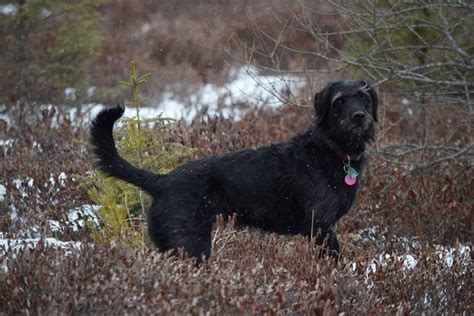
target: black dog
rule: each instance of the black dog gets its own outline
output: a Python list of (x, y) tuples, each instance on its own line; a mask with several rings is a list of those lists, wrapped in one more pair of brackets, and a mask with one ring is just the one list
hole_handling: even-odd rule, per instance
[(326, 242), (329, 249), (335, 253), (339, 253), (339, 246), (334, 228), (335, 223), (351, 208), (358, 188), (357, 175), (361, 171), (365, 146), (374, 136), (374, 123), (377, 119), (378, 98), (374, 90), (365, 81), (344, 80), (329, 83), (322, 91), (315, 95), (315, 109), (318, 115), (316, 121), (304, 132), (285, 142), (274, 144), (254, 150), (245, 150), (188, 162), (165, 175), (159, 175), (133, 167), (118, 154), (112, 134), (114, 122), (123, 115), (123, 109), (118, 107), (102, 110), (92, 123), (91, 138), (99, 169), (111, 176), (124, 180), (144, 189), (154, 198), (147, 215), (148, 227), (151, 239), (161, 251), (182, 248), (191, 256), (201, 259), (210, 255), (212, 224), (217, 214), (237, 214), (238, 223), (254, 226), (269, 231), (284, 234), (302, 234), (308, 236), (314, 235), (318, 244)]

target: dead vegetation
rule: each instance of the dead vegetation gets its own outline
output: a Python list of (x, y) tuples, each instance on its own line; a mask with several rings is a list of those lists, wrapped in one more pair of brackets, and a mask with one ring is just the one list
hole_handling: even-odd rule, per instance
[[(139, 314), (330, 314), (346, 313), (363, 314), (469, 314), (473, 312), (472, 267), (471, 263), (474, 183), (472, 168), (472, 112), (464, 105), (445, 104), (434, 99), (426, 99), (429, 111), (423, 111), (416, 100), (381, 90), (381, 103), (377, 137), (369, 152), (369, 166), (362, 179), (361, 190), (351, 211), (338, 225), (344, 259), (338, 266), (318, 258), (315, 247), (304, 238), (273, 235), (256, 230), (238, 229), (220, 220), (214, 229), (213, 254), (206, 266), (196, 270), (190, 261), (158, 254), (154, 249), (133, 250), (112, 242), (96, 243), (87, 227), (74, 231), (67, 221), (67, 210), (91, 202), (76, 175), (83, 175), (92, 170), (85, 127), (67, 119), (57, 120), (54, 108), (30, 109), (25, 124), (17, 125), (18, 115), (12, 108), (8, 125), (0, 121), (0, 139), (7, 140), (0, 147), (0, 183), (8, 192), (0, 203), (0, 230), (3, 238), (51, 236), (66, 241), (80, 242), (80, 248), (64, 250), (46, 246), (41, 242), (34, 249), (0, 246), (0, 314)], [(111, 87), (125, 78), (129, 60), (134, 59), (141, 68), (153, 73), (146, 95), (154, 99), (169, 85), (184, 94), (197, 83), (226, 81), (229, 54), (215, 47), (245, 43), (252, 47), (256, 24), (262, 26), (261, 35), (269, 31), (277, 39), (282, 27), (292, 18), (276, 20), (274, 12), (285, 14), (285, 1), (264, 1), (254, 4), (244, 1), (229, 7), (220, 1), (184, 1), (179, 13), (173, 5), (155, 1), (124, 1), (104, 6), (108, 35), (104, 44), (104, 53), (97, 66), (97, 80), (105, 87)], [(249, 111), (241, 120), (208, 117), (204, 112), (190, 124), (181, 121), (173, 128), (163, 132), (165, 139), (195, 148), (197, 158), (243, 148), (255, 147), (286, 139), (309, 124), (313, 111), (311, 107), (284, 106), (278, 109), (263, 108)], [(295, 27), (285, 35), (281, 43), (292, 40), (310, 52), (314, 47)], [(282, 56), (281, 64), (288, 67), (306, 62), (290, 54)], [(53, 231), (47, 220), (57, 220), (64, 228), (60, 231)], [(241, 20), (248, 5), (254, 13), (248, 20)], [(324, 24), (330, 32), (339, 26), (328, 19)], [(258, 64), (272, 66), (271, 61), (261, 56)], [(108, 100), (117, 102), (117, 95), (109, 94)], [(239, 104), (245, 108), (251, 108), (251, 104)]]
[[(343, 245), (344, 261), (338, 266), (318, 258), (315, 247), (302, 237), (285, 237), (248, 229), (238, 230), (220, 221), (214, 232), (213, 254), (206, 267), (196, 270), (189, 261), (162, 256), (150, 249), (144, 251), (132, 250), (113, 243), (95, 244), (87, 230), (51, 232), (45, 219), (57, 219), (65, 223), (65, 210), (89, 202), (78, 183), (68, 177), (63, 185), (42, 189), (63, 171), (69, 175), (83, 174), (92, 168), (86, 149), (84, 129), (76, 129), (66, 120), (59, 128), (48, 128), (51, 124), (50, 116), (45, 115), (43, 120), (34, 124), (3, 153), (1, 179), (25, 179), (18, 189), (12, 182), (4, 181), (8, 194), (2, 203), (0, 226), (6, 237), (29, 231), (36, 226), (44, 236), (55, 236), (62, 240), (78, 240), (82, 248), (68, 251), (41, 246), (31, 249), (6, 251), (2, 256), (3, 269), (0, 273), (0, 305), (6, 314), (31, 312), (46, 313), (177, 313), (279, 313), (334, 314), (340, 312), (372, 313), (376, 314), (421, 312), (458, 314), (472, 310), (472, 275), (469, 249), (460, 245), (470, 245), (471, 221), (472, 178), (467, 162), (442, 165), (429, 179), (424, 172), (406, 172), (410, 169), (382, 160), (372, 148), (370, 167), (363, 179), (362, 189), (354, 207), (338, 226)], [(279, 110), (262, 109), (250, 112), (240, 121), (212, 117), (206, 124), (197, 119), (190, 126), (180, 123), (165, 136), (170, 139), (197, 148), (196, 158), (245, 147), (254, 147), (286, 138), (307, 124), (305, 117), (312, 111), (287, 106)], [(402, 124), (403, 120), (393, 121), (386, 115), (382, 120), (376, 147), (392, 138), (394, 134), (410, 127)], [(11, 220), (9, 205), (15, 205), (23, 221)], [(14, 129), (2, 130), (3, 136), (13, 136)], [(406, 254), (417, 260), (411, 269)], [(383, 126), (390, 126), (390, 133), (384, 133)], [(441, 250), (441, 244), (456, 250)]]

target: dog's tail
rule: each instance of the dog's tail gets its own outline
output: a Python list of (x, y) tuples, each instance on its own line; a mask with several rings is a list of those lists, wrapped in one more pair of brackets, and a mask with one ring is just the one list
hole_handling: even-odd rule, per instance
[(96, 158), (96, 164), (97, 168), (110, 176), (123, 180), (141, 188), (150, 193), (155, 192), (157, 185), (157, 180), (162, 176), (134, 167), (120, 156), (115, 145), (112, 132), (114, 123), (124, 114), (124, 108), (118, 106), (104, 109), (95, 117), (91, 124), (90, 133), (90, 141), (93, 146), (93, 152)]

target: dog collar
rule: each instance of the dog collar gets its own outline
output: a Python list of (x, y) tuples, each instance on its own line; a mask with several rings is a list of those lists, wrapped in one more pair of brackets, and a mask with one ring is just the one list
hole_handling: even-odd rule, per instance
[(345, 154), (339, 146), (330, 140), (326, 140), (328, 145), (333, 151), (343, 162), (343, 170), (346, 174), (344, 181), (348, 186), (352, 186), (356, 184), (359, 173), (350, 165), (351, 161), (358, 161), (362, 158), (362, 154), (356, 155), (351, 155)]
[(344, 152), (338, 145), (330, 140), (328, 140), (326, 141), (328, 145), (333, 151), (345, 164), (349, 163), (350, 165), (350, 161), (358, 161), (361, 159), (362, 155), (363, 154), (355, 155), (349, 155), (345, 153)]

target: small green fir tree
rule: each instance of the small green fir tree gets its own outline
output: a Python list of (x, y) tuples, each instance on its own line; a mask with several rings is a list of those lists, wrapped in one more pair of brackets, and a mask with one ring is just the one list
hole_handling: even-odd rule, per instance
[[(134, 63), (131, 63), (131, 71), (129, 80), (120, 83), (130, 88), (132, 95), (132, 100), (125, 102), (125, 106), (134, 108), (137, 116), (132, 118), (126, 117), (121, 119), (113, 134), (122, 156), (132, 164), (144, 169), (159, 173), (165, 173), (176, 167), (183, 159), (191, 157), (196, 151), (179, 143), (167, 142), (161, 137), (163, 129), (169, 129), (174, 120), (162, 116), (146, 119), (142, 119), (140, 115), (140, 109), (143, 99), (139, 92), (140, 88), (146, 81), (150, 74), (138, 75)], [(142, 190), (125, 182), (109, 177), (100, 172), (94, 174), (87, 178), (86, 184), (90, 198), (100, 206), (98, 213), (101, 223), (101, 227), (96, 227), (90, 223), (94, 237), (98, 240), (115, 240), (120, 243), (133, 247), (144, 248), (147, 244), (145, 229), (145, 212), (150, 199)]]
[(6, 75), (0, 82), (0, 102), (7, 102), (11, 99), (21, 101), (21, 104), (33, 104), (39, 102), (65, 101), (65, 88), (73, 88), (75, 92), (75, 98), (68, 101), (76, 106), (87, 99), (87, 90), (92, 84), (91, 67), (101, 53), (103, 38), (101, 25), (102, 21), (102, 15), (98, 7), (108, 0), (85, 0), (71, 1), (49, 0), (18, 0), (9, 2), (17, 8), (10, 16), (0, 16), (0, 43), (2, 47), (0, 51), (0, 67)]

